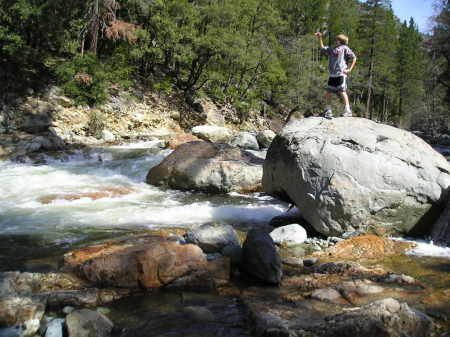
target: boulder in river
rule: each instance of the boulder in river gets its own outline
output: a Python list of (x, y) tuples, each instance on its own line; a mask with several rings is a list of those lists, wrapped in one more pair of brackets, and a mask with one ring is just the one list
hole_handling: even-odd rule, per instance
[(231, 129), (225, 127), (209, 125), (203, 125), (194, 127), (191, 131), (193, 135), (199, 138), (209, 142), (218, 143), (229, 143), (233, 137), (233, 133)]
[(231, 142), (231, 145), (239, 147), (245, 149), (255, 150), (259, 150), (259, 146), (258, 142), (256, 138), (252, 133), (248, 132), (239, 132), (234, 138)]
[(236, 232), (231, 225), (205, 224), (194, 228), (190, 230), (186, 233), (186, 238), (187, 242), (195, 244), (199, 246), (206, 253), (221, 253), (224, 248), (228, 246), (240, 246), (239, 239)]
[(184, 190), (195, 190), (210, 193), (247, 192), (260, 190), (261, 186), (262, 170), (263, 159), (259, 158), (248, 152), (225, 144), (221, 144), (202, 142), (191, 142), (179, 146), (174, 152), (164, 159), (161, 163), (150, 170), (147, 176), (147, 183), (154, 185)]
[(374, 232), (382, 235), (427, 232), (431, 231), (430, 224), (439, 214), (441, 201), (445, 199), (450, 181), (450, 165), (445, 158), (416, 136), (406, 131), (361, 118), (338, 118), (331, 120), (320, 118), (307, 118), (289, 123), (273, 141), (264, 164), (263, 185), (264, 191), (282, 200), (293, 203), (298, 207), (303, 217), (320, 233), (330, 236), (338, 236), (348, 233), (361, 232)]
[(293, 224), (277, 228), (270, 233), (270, 235), (276, 244), (287, 245), (287, 246), (292, 245), (297, 245), (303, 243), (307, 239), (307, 235), (306, 231), (303, 227), (298, 224)]
[(107, 317), (96, 311), (91, 310), (87, 309), (82, 309), (71, 312), (66, 318), (66, 324), (68, 332), (68, 337), (90, 337), (94, 336), (99, 337), (109, 337), (111, 334), (114, 325)]
[[(230, 274), (224, 275), (227, 270), (222, 264), (220, 270), (216, 266), (218, 261), (208, 261), (206, 256), (198, 246), (190, 244), (181, 245), (170, 237), (149, 235), (121, 241), (112, 241), (102, 245), (92, 246), (65, 254), (65, 263), (67, 267), (71, 267), (82, 277), (91, 283), (106, 286), (129, 288), (155, 288), (167, 286), (179, 279), (184, 278), (180, 284), (188, 285), (190, 278), (198, 286), (202, 281), (207, 284), (203, 287), (208, 287), (216, 282), (226, 282)], [(224, 258), (223, 263), (229, 264), (229, 260)], [(195, 274), (195, 277), (188, 277)]]
[(241, 270), (247, 274), (252, 276), (263, 282), (270, 284), (277, 284), (281, 281), (282, 273), (282, 261), (276, 249), (275, 244), (268, 231), (266, 228), (254, 228), (248, 232), (243, 248), (242, 255)]

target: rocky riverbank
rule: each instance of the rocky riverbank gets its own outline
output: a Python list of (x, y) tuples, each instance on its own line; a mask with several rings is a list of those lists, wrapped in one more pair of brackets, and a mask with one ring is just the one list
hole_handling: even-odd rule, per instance
[[(230, 333), (226, 336), (351, 336), (403, 336), (406, 330), (408, 336), (441, 336), (448, 326), (446, 318), (450, 302), (449, 283), (437, 289), (413, 277), (384, 268), (383, 261), (393, 258), (400, 258), (413, 244), (394, 241), (370, 235), (340, 241), (335, 245), (308, 255), (307, 251), (315, 251), (312, 243), (302, 243), (303, 254), (286, 251), (293, 243), (280, 243), (276, 246), (270, 235), (263, 246), (254, 234), (244, 240), (241, 259), (241, 240), (231, 227), (200, 227), (184, 234), (157, 233), (91, 246), (67, 253), (64, 257), (64, 266), (59, 272), (50, 274), (7, 272), (0, 274), (0, 334), (14, 333), (10, 336), (146, 336), (147, 329), (157, 323), (148, 315), (153, 309), (140, 308), (139, 321), (118, 319), (116, 314), (117, 305), (130, 295), (136, 302), (141, 297), (151, 301), (152, 294), (143, 294), (145, 288), (163, 288), (167, 296), (201, 291), (212, 296), (206, 301), (181, 301), (167, 313), (168, 317), (176, 317), (192, 328), (200, 323), (215, 333), (228, 324), (218, 322), (220, 314), (211, 307), (211, 303), (233, 303), (235, 319), (240, 322), (239, 334)], [(270, 278), (270, 283), (278, 283), (276, 287), (260, 284), (261, 275), (277, 275), (277, 279)], [(263, 226), (259, 231), (270, 234), (275, 229)], [(256, 256), (256, 260), (249, 261), (249, 255)], [(172, 330), (158, 326), (159, 331)]]

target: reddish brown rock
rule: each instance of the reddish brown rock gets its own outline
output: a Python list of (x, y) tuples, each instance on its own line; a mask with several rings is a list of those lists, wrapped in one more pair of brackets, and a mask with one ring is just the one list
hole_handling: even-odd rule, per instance
[[(198, 246), (190, 244), (182, 245), (168, 237), (151, 235), (143, 237), (139, 237), (134, 239), (107, 243), (103, 245), (89, 247), (66, 254), (65, 259), (66, 265), (75, 269), (80, 276), (94, 284), (130, 288), (155, 288), (167, 285), (176, 280), (194, 273), (204, 272), (206, 282), (213, 280), (228, 280), (229, 276), (225, 275), (223, 265), (217, 266), (215, 261), (208, 262), (205, 255)], [(229, 264), (228, 258), (223, 264)], [(198, 284), (198, 277), (194, 280)]]
[(385, 257), (403, 253), (407, 250), (411, 249), (416, 244), (407, 242), (394, 241), (386, 238), (382, 238), (372, 234), (370, 234), (361, 236), (341, 241), (334, 246), (322, 252), (319, 252), (313, 255), (329, 259), (348, 259), (353, 260), (366, 259), (373, 260), (382, 259)]
[(113, 198), (118, 197), (132, 193), (134, 190), (129, 188), (123, 187), (107, 187), (98, 191), (92, 192), (79, 193), (71, 194), (53, 194), (41, 197), (37, 200), (43, 204), (49, 204), (56, 200), (62, 200), (71, 201), (78, 200), (84, 198), (88, 198), (94, 200), (105, 198)]

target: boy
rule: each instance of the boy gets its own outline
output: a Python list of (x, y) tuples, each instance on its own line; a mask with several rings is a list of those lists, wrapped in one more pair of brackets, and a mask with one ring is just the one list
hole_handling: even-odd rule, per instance
[[(349, 103), (349, 99), (346, 91), (347, 89), (347, 74), (351, 72), (356, 63), (356, 57), (352, 50), (347, 46), (348, 42), (348, 36), (341, 34), (336, 37), (336, 47), (332, 48), (324, 45), (322, 38), (323, 34), (317, 31), (314, 35), (318, 37), (322, 51), (328, 55), (329, 59), (329, 78), (327, 90), (325, 97), (326, 103), (326, 107), (322, 116), (329, 119), (333, 118), (333, 115), (331, 107), (331, 94), (334, 93), (339, 94), (343, 99), (345, 107), (342, 117), (352, 117), (352, 112)], [(347, 61), (352, 61), (349, 69), (347, 66)]]

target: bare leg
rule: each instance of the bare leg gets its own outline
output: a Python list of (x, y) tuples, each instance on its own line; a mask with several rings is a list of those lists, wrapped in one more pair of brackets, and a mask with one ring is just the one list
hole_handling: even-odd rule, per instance
[(331, 105), (331, 100), (332, 96), (331, 92), (327, 91), (326, 90), (325, 97), (325, 101), (327, 105)]
[(343, 99), (345, 106), (348, 106), (349, 104), (349, 99), (347, 94), (344, 90), (344, 92), (340, 92), (340, 95)]

